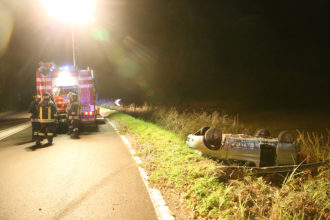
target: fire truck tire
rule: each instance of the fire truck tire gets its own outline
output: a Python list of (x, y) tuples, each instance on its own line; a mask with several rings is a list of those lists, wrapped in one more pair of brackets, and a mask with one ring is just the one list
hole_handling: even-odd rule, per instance
[(211, 150), (216, 150), (220, 149), (222, 142), (222, 133), (219, 129), (215, 128), (211, 128), (207, 130), (204, 136), (204, 142), (207, 148)]
[(289, 131), (285, 130), (281, 132), (280, 133), (278, 136), (278, 138), (279, 142), (284, 143), (293, 143), (294, 141), (293, 135), (289, 132)]
[(270, 132), (266, 129), (261, 129), (257, 130), (257, 131), (255, 135), (256, 137), (263, 138), (269, 138), (270, 136)]

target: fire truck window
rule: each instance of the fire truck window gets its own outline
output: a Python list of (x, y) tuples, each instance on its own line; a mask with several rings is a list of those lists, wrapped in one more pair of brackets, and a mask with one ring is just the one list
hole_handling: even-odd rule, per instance
[(59, 95), (66, 95), (70, 93), (71, 92), (72, 93), (76, 93), (77, 95), (77, 90), (78, 92), (77, 88), (61, 88), (59, 92)]

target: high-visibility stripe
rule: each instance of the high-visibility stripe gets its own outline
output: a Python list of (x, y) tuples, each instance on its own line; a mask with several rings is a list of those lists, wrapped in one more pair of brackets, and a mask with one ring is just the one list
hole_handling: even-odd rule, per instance
[(53, 78), (49, 77), (38, 77), (37, 76), (36, 81), (40, 83), (51, 82), (53, 81)]
[(55, 119), (42, 119), (41, 118), (40, 123), (42, 123), (55, 122)]
[(44, 133), (38, 133), (39, 136), (44, 136), (46, 134)]
[(52, 87), (52, 83), (51, 82), (49, 83), (39, 83), (38, 81), (37, 85), (38, 87), (43, 86)]
[(55, 134), (53, 133), (47, 133), (48, 136), (53, 136)]
[(79, 88), (93, 88), (93, 84), (85, 84), (83, 85), (79, 85)]
[(82, 76), (84, 77), (79, 77), (79, 80), (92, 80), (92, 77), (90, 76)]
[(91, 75), (90, 71), (86, 70), (80, 70), (79, 73), (81, 75)]
[(79, 85), (85, 85), (83, 84), (89, 85), (87, 84), (92, 84), (94, 83), (90, 80), (79, 80)]
[(34, 135), (38, 135), (38, 132), (34, 132)]
[(37, 85), (39, 86), (48, 85), (46, 86), (51, 86), (52, 84), (51, 80), (50, 82), (44, 82), (40, 81), (42, 82), (37, 82)]
[(37, 78), (37, 80), (36, 78), (37, 82), (41, 82), (44, 83), (45, 81), (50, 82), (52, 82), (52, 78), (45, 78), (47, 79), (43, 78)]
[[(45, 90), (46, 88), (46, 86), (38, 86), (38, 89), (41, 90)], [(50, 86), (51, 88), (51, 85), (49, 85), (48, 87), (47, 85), (47, 90), (51, 90)]]
[(46, 92), (52, 93), (52, 74), (45, 75), (45, 74), (40, 73), (40, 72), (38, 69), (36, 76), (37, 93), (40, 95), (42, 95)]
[(69, 119), (79, 119), (79, 116), (69, 116)]
[(39, 79), (41, 80), (37, 80), (37, 84), (39, 85), (42, 84), (46, 84), (51, 85), (52, 83), (52, 79), (49, 80), (45, 79)]
[(43, 120), (43, 114), (42, 107), (40, 107), (40, 121)]

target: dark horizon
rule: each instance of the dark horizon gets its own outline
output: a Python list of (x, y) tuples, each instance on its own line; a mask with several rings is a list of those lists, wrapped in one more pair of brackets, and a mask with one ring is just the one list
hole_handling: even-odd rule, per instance
[[(282, 1), (258, 1), (250, 3), (241, 0), (231, 1), (190, 1), (186, 0), (174, 1), (145, 0), (133, 1), (99, 1), (95, 24), (75, 27), (77, 47), (77, 64), (83, 68), (88, 66), (94, 69), (96, 77), (96, 90), (100, 97), (121, 98), (127, 103), (133, 102), (138, 103), (148, 102), (156, 104), (205, 103), (233, 103), (232, 107), (245, 108), (250, 110), (265, 109), (299, 109), (327, 111), (330, 109), (329, 95), (330, 73), (330, 32), (326, 24), (330, 19), (328, 1), (293, 1), (289, 3)], [(72, 63), (70, 26), (56, 21), (48, 17), (40, 6), (30, 1), (21, 2), (5, 0), (0, 6), (12, 12), (14, 24), (13, 30), (7, 50), (0, 59), (0, 90), (1, 108), (10, 107), (25, 107), (35, 92), (35, 72), (40, 61), (52, 61), (60, 65)]]

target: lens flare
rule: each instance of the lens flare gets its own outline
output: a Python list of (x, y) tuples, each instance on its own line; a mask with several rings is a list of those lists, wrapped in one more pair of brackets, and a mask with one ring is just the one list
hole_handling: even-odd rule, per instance
[(96, 29), (93, 29), (91, 34), (94, 39), (100, 41), (108, 41), (110, 40), (110, 36), (108, 31), (105, 29), (97, 28), (99, 29), (94, 28)]
[(10, 11), (4, 4), (0, 3), (0, 57), (6, 53), (11, 37), (13, 28), (13, 20), (12, 15), (10, 12)]

